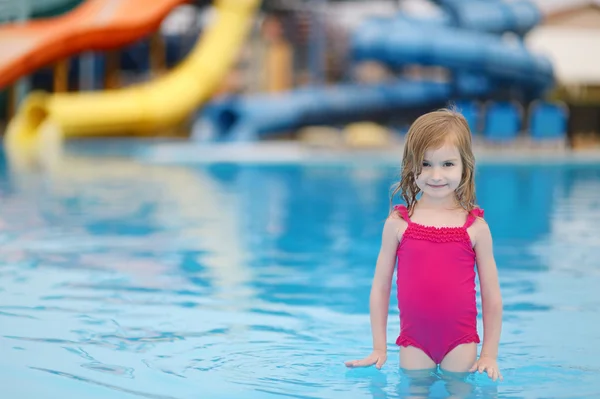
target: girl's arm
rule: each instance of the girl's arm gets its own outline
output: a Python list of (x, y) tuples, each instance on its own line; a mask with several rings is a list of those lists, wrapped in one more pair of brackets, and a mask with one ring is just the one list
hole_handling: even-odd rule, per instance
[(387, 351), (387, 323), (392, 279), (395, 265), (399, 230), (403, 221), (396, 216), (391, 216), (385, 223), (382, 235), (382, 241), (378, 257), (370, 295), (370, 313), (371, 327), (373, 339), (373, 349)]
[(360, 360), (354, 360), (346, 362), (346, 366), (351, 367), (363, 367), (375, 364), (377, 368), (381, 368), (387, 359), (387, 324), (390, 294), (393, 274), (396, 261), (396, 254), (398, 243), (399, 235), (406, 227), (406, 222), (397, 215), (395, 213), (387, 219), (383, 229), (381, 246), (377, 260), (375, 271), (370, 294), (370, 316), (373, 344), (373, 352), (365, 358)]
[(497, 366), (496, 360), (498, 355), (498, 350), (502, 326), (502, 300), (498, 277), (497, 269), (493, 253), (493, 246), (491, 233), (488, 224), (482, 220), (478, 220), (479, 225), (476, 232), (475, 248), (477, 268), (479, 277), (482, 301), (482, 307), (484, 331), (484, 337), (480, 357), (478, 364), (474, 365), (473, 371), (477, 369), (481, 372), (488, 370), (488, 375), (496, 380), (496, 377), (502, 378)]

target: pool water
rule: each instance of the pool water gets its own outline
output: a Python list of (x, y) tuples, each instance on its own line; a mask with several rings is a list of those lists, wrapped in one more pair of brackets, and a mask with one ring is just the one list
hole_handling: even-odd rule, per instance
[(399, 328), (394, 294), (391, 302), (388, 328), (389, 360), (383, 369), (345, 369), (343, 361), (368, 355), (371, 349), (368, 297), (383, 224), (389, 206), (388, 193), (398, 171), (396, 166), (309, 165), (152, 165), (126, 157), (96, 157), (85, 155), (67, 157), (57, 169), (43, 173), (16, 174), (0, 169), (0, 380), (4, 398), (241, 398), (360, 398), (449, 397), (494, 398), (600, 398), (600, 165), (520, 165), (480, 164), (477, 177), (478, 198), (492, 230), (505, 307), (499, 364), (506, 380), (498, 384), (479, 374), (458, 382), (458, 394), (438, 372), (425, 380), (412, 380), (398, 370), (398, 351), (394, 344)]

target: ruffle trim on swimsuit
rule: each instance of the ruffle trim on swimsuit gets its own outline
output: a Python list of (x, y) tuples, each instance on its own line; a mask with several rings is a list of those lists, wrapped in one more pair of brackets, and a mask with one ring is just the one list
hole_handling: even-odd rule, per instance
[(413, 222), (409, 219), (407, 208), (403, 205), (396, 205), (394, 208), (409, 225), (403, 234), (403, 237), (434, 242), (464, 242), (470, 245), (471, 241), (466, 229), (473, 224), (477, 217), (483, 217), (484, 213), (483, 209), (479, 208), (474, 208), (468, 216), (464, 226), (456, 227), (443, 227), (427, 226)]
[(451, 344), (449, 351), (455, 348), (460, 345), (470, 343), (480, 343), (480, 338), (478, 334), (479, 333), (472, 333), (458, 339)]
[(399, 346), (407, 347), (408, 346), (412, 346), (423, 350), (423, 348), (417, 343), (413, 340), (409, 338), (402, 335), (400, 335), (396, 340), (396, 345)]
[(421, 240), (425, 240), (435, 242), (464, 242), (468, 244), (470, 243), (470, 239), (465, 229), (461, 227), (442, 227), (424, 226), (419, 224), (412, 223), (407, 228), (403, 235), (405, 238), (409, 238)]

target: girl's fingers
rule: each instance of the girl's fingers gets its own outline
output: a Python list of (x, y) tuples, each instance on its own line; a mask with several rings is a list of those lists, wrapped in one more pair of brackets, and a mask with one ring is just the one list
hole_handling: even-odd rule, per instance
[[(370, 358), (366, 358), (364, 359), (357, 359), (349, 361), (345, 363), (348, 366), (353, 366), (355, 367), (360, 366), (364, 364), (370, 360)], [(371, 362), (370, 364), (372, 364)]]
[(496, 375), (497, 379), (495, 380), (500, 381), (502, 380), (502, 377), (499, 370), (497, 372), (496, 370)]
[(364, 360), (360, 362), (360, 366), (369, 366), (375, 363), (375, 361), (371, 359), (364, 359)]
[(353, 360), (345, 362), (346, 367), (366, 367), (374, 365), (379, 369), (383, 366), (387, 359), (387, 356), (371, 356), (366, 358), (358, 360)]
[(355, 367), (362, 367), (369, 366), (375, 363), (375, 360), (371, 358), (366, 358), (355, 362)]
[[(492, 369), (493, 372), (492, 373), (490, 377), (493, 381), (503, 381), (503, 377), (499, 370), (495, 369)], [(488, 371), (488, 375), (490, 375), (489, 373)]]
[(476, 363), (469, 369), (469, 372), (477, 372), (482, 373), (486, 371), (489, 378), (490, 378), (494, 381), (500, 380), (500, 381), (504, 380), (502, 375), (498, 369), (494, 367), (489, 367), (488, 365), (484, 364), (479, 364), (478, 362), (474, 362)]

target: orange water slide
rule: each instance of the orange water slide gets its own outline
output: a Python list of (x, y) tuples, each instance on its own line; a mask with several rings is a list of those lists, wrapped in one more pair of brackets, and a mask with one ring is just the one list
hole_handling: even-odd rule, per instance
[(163, 20), (173, 8), (189, 1), (187, 0), (88, 0), (67, 14), (53, 18), (36, 20), (23, 24), (13, 23), (0, 26), (0, 89), (9, 85), (20, 77), (31, 73), (54, 62), (87, 50), (109, 50), (127, 45), (157, 30)]

